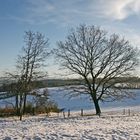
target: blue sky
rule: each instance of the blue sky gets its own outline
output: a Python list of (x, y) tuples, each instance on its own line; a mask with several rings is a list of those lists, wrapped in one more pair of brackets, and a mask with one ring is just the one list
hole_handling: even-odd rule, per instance
[[(50, 47), (52, 48), (56, 46), (56, 41), (63, 40), (71, 27), (75, 27), (79, 25), (79, 24), (96, 25), (106, 30), (110, 33), (117, 33), (124, 37), (128, 39), (136, 46), (140, 48), (140, 0), (0, 0), (0, 74), (2, 75), (4, 71), (8, 70), (12, 70), (14, 69), (17, 56), (20, 53), (21, 49), (24, 44), (23, 39), (24, 31), (30, 30), (34, 31), (38, 31), (42, 33), (50, 39)], [(53, 70), (55, 66), (48, 66), (47, 69), (48, 73), (55, 76), (56, 70), (57, 69)]]

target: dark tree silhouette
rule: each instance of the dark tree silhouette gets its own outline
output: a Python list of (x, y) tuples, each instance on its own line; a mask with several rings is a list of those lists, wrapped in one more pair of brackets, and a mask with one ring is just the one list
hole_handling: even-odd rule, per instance
[(117, 87), (117, 82), (119, 83), (118, 77), (128, 77), (134, 69), (137, 64), (138, 66), (138, 61), (137, 57), (139, 51), (135, 48), (126, 40), (115, 34), (108, 36), (107, 32), (97, 27), (93, 26), (80, 25), (78, 28), (71, 30), (65, 41), (58, 42), (58, 47), (56, 51), (57, 58), (60, 60), (61, 66), (69, 70), (73, 73), (81, 76), (84, 81), (83, 86), (78, 89), (73, 89), (77, 92), (89, 94), (93, 101), (96, 109), (96, 114), (100, 115), (101, 111), (99, 104), (99, 101), (102, 100), (112, 99), (113, 100), (122, 98), (128, 96), (128, 92)]
[(18, 55), (17, 63), (16, 67), (17, 69), (17, 73), (15, 74), (8, 73), (13, 78), (15, 83), (14, 88), (14, 90), (12, 87), (12, 92), (16, 93), (16, 104), (18, 109), (19, 107), (20, 120), (22, 120), (22, 116), (25, 112), (25, 111), (27, 96), (34, 88), (33, 81), (38, 80), (38, 79), (43, 77), (47, 75), (46, 74), (43, 70), (43, 67), (47, 66), (45, 65), (46, 59), (49, 55), (50, 54), (49, 50), (48, 46), (49, 47), (48, 39), (46, 39), (44, 35), (38, 32), (35, 33), (31, 31), (26, 31), (25, 34), (24, 38), (25, 46), (23, 47), (20, 55)]

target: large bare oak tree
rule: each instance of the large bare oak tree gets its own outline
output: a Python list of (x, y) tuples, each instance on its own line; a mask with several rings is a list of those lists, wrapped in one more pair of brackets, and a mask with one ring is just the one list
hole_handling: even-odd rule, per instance
[[(76, 74), (81, 76), (84, 81), (83, 88), (84, 86), (84, 93), (89, 94), (92, 99), (94, 103), (97, 115), (100, 115), (101, 111), (99, 104), (99, 100), (112, 99), (119, 99), (128, 96), (128, 92), (119, 88), (116, 83), (118, 83), (120, 77), (126, 77), (130, 75), (134, 69), (138, 64), (138, 60), (137, 58), (138, 54), (138, 50), (131, 45), (128, 41), (118, 35), (114, 34), (109, 36), (106, 31), (105, 31), (100, 28), (92, 26), (81, 25), (75, 29), (71, 30), (65, 41), (58, 42), (58, 47), (56, 51), (56, 54), (59, 59), (62, 66), (67, 69)], [(121, 80), (124, 78), (120, 78)], [(81, 88), (80, 91), (81, 93)]]

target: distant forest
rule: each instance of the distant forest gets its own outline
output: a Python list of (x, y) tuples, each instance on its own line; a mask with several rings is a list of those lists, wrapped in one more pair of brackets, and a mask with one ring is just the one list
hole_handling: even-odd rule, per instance
[[(75, 85), (82, 85), (84, 84), (84, 80), (80, 79), (42, 79), (44, 80), (33, 81), (32, 83), (35, 88), (39, 88), (54, 87), (66, 86)], [(120, 84), (118, 85), (117, 86), (121, 88), (136, 89), (138, 88), (139, 90), (140, 86), (140, 78), (138, 77), (124, 77), (120, 78), (121, 77), (117, 78), (116, 79), (116, 83)], [(5, 80), (0, 80), (1, 81), (0, 83), (4, 83), (0, 85), (0, 92), (4, 92), (10, 85), (11, 81), (5, 82), (3, 81)], [(96, 82), (98, 83), (99, 78)], [(13, 81), (12, 82), (13, 84)]]

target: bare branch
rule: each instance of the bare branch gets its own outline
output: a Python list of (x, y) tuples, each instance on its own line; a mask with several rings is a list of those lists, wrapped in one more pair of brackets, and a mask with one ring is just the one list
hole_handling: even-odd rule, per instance
[(83, 77), (85, 84), (84, 86), (87, 87), (88, 91), (90, 94), (94, 102), (96, 109), (98, 109), (99, 113), (100, 111), (98, 104), (98, 100), (102, 100), (104, 96), (109, 97), (113, 99), (122, 97), (126, 97), (126, 92), (121, 92), (121, 94), (117, 94), (121, 91), (119, 90), (121, 89), (115, 88), (115, 84), (117, 83), (116, 78), (130, 75), (131, 73), (135, 68), (138, 64), (138, 58), (139, 50), (130, 45), (129, 41), (125, 40), (124, 38), (120, 38), (119, 36), (115, 34), (111, 35), (112, 36), (107, 35), (107, 32), (97, 27), (93, 26), (80, 25), (77, 29), (72, 29), (71, 31), (64, 42), (60, 41), (58, 44), (58, 48), (56, 51), (56, 55), (60, 60), (61, 66), (70, 70), (70, 71)]

